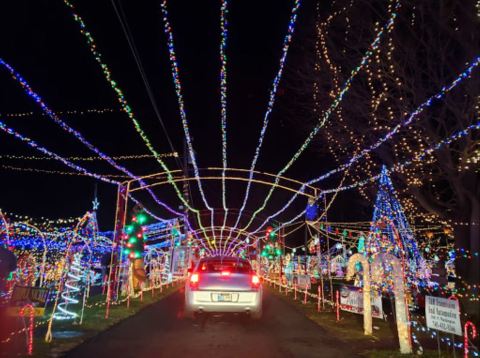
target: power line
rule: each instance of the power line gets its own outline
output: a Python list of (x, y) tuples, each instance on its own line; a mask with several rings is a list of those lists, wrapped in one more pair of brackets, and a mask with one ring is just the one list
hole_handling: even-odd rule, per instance
[[(118, 8), (116, 4), (115, 5), (115, 0), (111, 0), (111, 2), (121, 26), (126, 39), (130, 49), (135, 61), (145, 87), (147, 94), (152, 106), (156, 116), (160, 123), (170, 148), (172, 152), (176, 152), (164, 122), (161, 116), (150, 85), (147, 77), (132, 35), (124, 12), (120, 1)], [(178, 167), (183, 168), (179, 160), (176, 160)]]

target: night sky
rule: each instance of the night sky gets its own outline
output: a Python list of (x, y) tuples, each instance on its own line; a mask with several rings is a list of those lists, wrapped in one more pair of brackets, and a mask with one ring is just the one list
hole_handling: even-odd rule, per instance
[[(104, 152), (111, 155), (150, 154), (126, 115), (121, 112), (113, 91), (105, 80), (68, 8), (59, 0), (37, 1), (18, 0), (2, 3), (0, 12), (1, 42), (0, 56), (20, 73), (53, 110), (84, 110), (94, 108), (114, 109), (113, 113), (60, 116), (64, 121), (77, 130)], [(293, 1), (266, 0), (262, 1), (242, 0), (229, 3), (228, 75), (228, 160), (231, 167), (249, 168), (258, 138), (272, 82), (277, 70)], [(220, 95), (219, 77), (220, 1), (175, 0), (168, 2), (190, 129), (199, 167), (221, 166)], [(157, 151), (164, 153), (170, 150), (166, 136), (149, 100), (145, 87), (111, 2), (103, 1), (73, 2), (96, 41), (104, 60)], [(84, 177), (21, 172), (1, 168), (0, 208), (22, 215), (53, 218), (78, 216), (91, 209), (96, 180)], [(183, 132), (171, 75), (159, 1), (117, 1), (116, 5), (123, 11), (161, 116), (176, 151), (183, 155)], [(48, 149), (65, 156), (90, 156), (92, 152), (46, 117), (4, 69), (0, 69), (0, 119), (21, 133), (29, 136)], [(290, 94), (281, 84), (258, 165), (258, 170), (275, 173), (284, 166), (304, 139), (304, 134), (296, 130), (281, 110), (282, 102)], [(312, 36), (315, 13), (313, 1), (306, 1), (300, 10), (295, 33), (287, 62), (286, 76), (293, 76), (303, 56), (311, 55), (312, 50), (305, 39)], [(286, 175), (303, 181), (321, 174), (334, 166), (331, 157), (307, 151)], [(104, 230), (112, 229), (116, 189), (114, 185), (98, 183), (98, 195), (101, 205), (98, 213), (100, 228)], [(52, 160), (31, 161), (2, 159), (0, 164), (18, 167), (65, 171), (70, 169)], [(0, 154), (40, 155), (17, 140), (0, 132)], [(153, 159), (120, 162), (136, 174), (147, 174), (161, 171), (160, 165)], [(347, 219), (355, 197), (352, 192), (340, 195), (332, 212), (337, 220)], [(228, 182), (227, 199), (229, 207), (240, 207), (246, 184)], [(205, 182), (207, 196), (212, 206), (221, 208), (221, 182)], [(97, 162), (77, 162), (93, 171), (103, 174), (121, 174), (107, 164)], [(157, 195), (176, 208), (180, 205), (170, 186), (163, 186), (155, 190)], [(255, 209), (266, 194), (266, 187), (255, 186), (248, 208)], [(271, 213), (289, 198), (285, 192), (277, 192), (265, 213)], [(151, 210), (162, 216), (169, 215), (145, 195), (138, 195), (139, 199)], [(303, 197), (280, 220), (288, 220), (307, 204)], [(193, 205), (204, 210), (196, 185), (192, 181)], [(7, 117), (3, 114), (34, 111), (37, 115), (26, 117)], [(170, 169), (178, 169), (179, 161), (169, 158), (165, 160)], [(336, 178), (324, 185), (330, 187), (339, 183)]]

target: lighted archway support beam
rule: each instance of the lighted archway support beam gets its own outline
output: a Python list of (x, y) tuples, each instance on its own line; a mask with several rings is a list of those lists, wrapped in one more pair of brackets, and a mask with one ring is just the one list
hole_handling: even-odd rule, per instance
[[(311, 185), (305, 185), (305, 191), (298, 191), (305, 183), (288, 177), (278, 176), (280, 182), (276, 184), (275, 181), (276, 175), (270, 173), (255, 171), (257, 178), (252, 180), (253, 182), (271, 187), (273, 186), (288, 191), (313, 199), (317, 198), (320, 189)], [(175, 170), (170, 172), (173, 177), (169, 182), (166, 172), (161, 172), (148, 175), (124, 182), (123, 185), (130, 185), (130, 192), (134, 192), (144, 190), (153, 187), (170, 183), (171, 181), (176, 182), (186, 182), (198, 179), (195, 177), (185, 177), (182, 170)], [(226, 173), (225, 180), (247, 182), (251, 179), (248, 178), (249, 170), (238, 168), (227, 168)], [(223, 168), (213, 167), (199, 169), (202, 173), (206, 171), (210, 174), (200, 176), (200, 180), (216, 180), (221, 181), (223, 178), (221, 174)], [(139, 185), (139, 180), (148, 181), (152, 180), (152, 183), (145, 185)]]
[[(240, 237), (251, 238), (252, 240), (250, 244), (248, 245), (251, 245), (257, 242), (261, 239), (261, 237), (246, 231), (242, 231), (241, 229), (237, 228), (232, 231), (236, 233), (237, 233), (239, 238)], [(222, 226), (216, 226), (212, 227), (208, 227), (207, 232), (221, 232)], [(227, 239), (216, 238), (216, 243), (221, 243)], [(194, 233), (201, 234), (203, 230), (199, 229), (198, 229), (191, 233)], [(226, 230), (231, 229), (229, 228), (231, 227), (227, 226), (222, 229), (228, 229)], [(219, 252), (213, 251), (212, 254), (216, 254)], [(236, 240), (236, 241), (240, 243), (240, 240)]]
[[(232, 231), (239, 234), (242, 236), (246, 237), (250, 237), (254, 239), (258, 239), (260, 237), (258, 236), (249, 232), (245, 231), (244, 231), (238, 228), (236, 229), (235, 229)], [(222, 226), (216, 226), (208, 228), (207, 232), (212, 231), (219, 232), (222, 230)], [(201, 229), (198, 229), (193, 232), (200, 233), (202, 232)], [(224, 229), (230, 229), (230, 227), (229, 226), (225, 226)]]

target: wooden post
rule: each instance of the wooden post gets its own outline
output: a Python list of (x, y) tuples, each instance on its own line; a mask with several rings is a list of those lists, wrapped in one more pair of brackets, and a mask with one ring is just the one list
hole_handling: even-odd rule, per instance
[(127, 310), (130, 306), (130, 283), (128, 283), (127, 286)]
[(339, 296), (339, 292), (337, 289), (336, 294), (336, 317), (337, 323), (340, 319), (340, 303)]
[[(452, 341), (453, 357), (456, 358), (455, 341), (455, 335), (453, 334), (451, 335)], [(447, 299), (452, 300), (457, 300), (458, 302), (458, 298), (453, 294)]]
[(320, 312), (321, 308), (320, 310), (321, 298), (321, 288), (319, 285), (317, 288), (317, 312)]
[(326, 234), (327, 240), (327, 272), (329, 281), (330, 291), (330, 299), (333, 303), (334, 298), (333, 295), (333, 285), (331, 273), (331, 263), (330, 244), (330, 238), (328, 234), (328, 225), (327, 227), (327, 236)]
[(104, 275), (103, 279), (102, 280), (102, 294), (103, 296), (106, 292), (106, 284), (108, 275)]

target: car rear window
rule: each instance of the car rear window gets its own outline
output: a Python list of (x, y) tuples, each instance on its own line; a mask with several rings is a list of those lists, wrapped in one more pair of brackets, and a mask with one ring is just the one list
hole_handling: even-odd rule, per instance
[(232, 273), (251, 273), (251, 267), (249, 263), (245, 261), (223, 260), (207, 260), (205, 261), (201, 261), (199, 265), (198, 271), (203, 272), (211, 273), (216, 272), (228, 271)]

